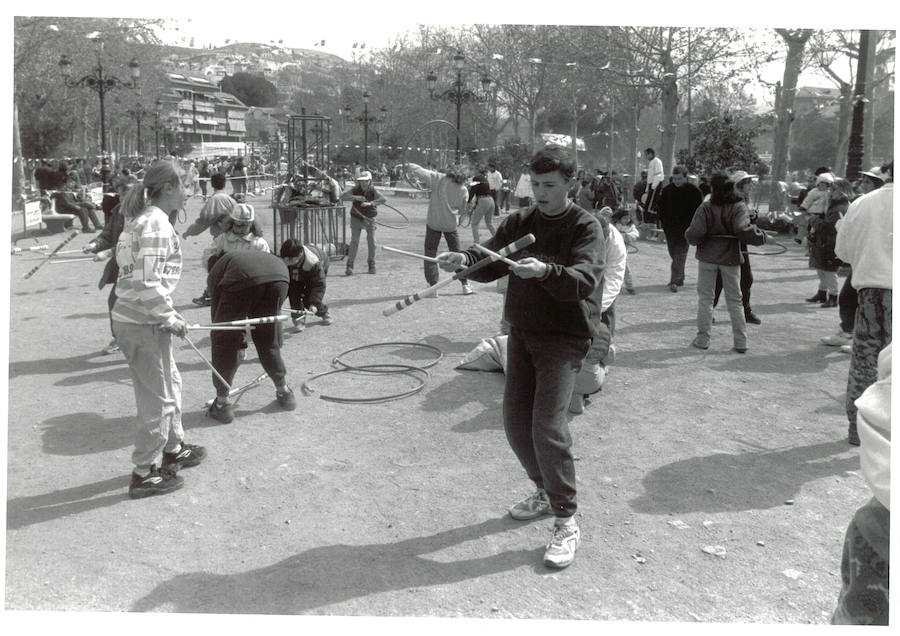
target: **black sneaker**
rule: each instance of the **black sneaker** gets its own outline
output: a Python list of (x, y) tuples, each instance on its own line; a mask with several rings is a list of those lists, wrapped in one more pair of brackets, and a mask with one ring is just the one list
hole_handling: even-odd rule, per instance
[(192, 467), (201, 463), (208, 453), (204, 447), (182, 442), (182, 449), (177, 453), (172, 453), (164, 452), (163, 455), (162, 467), (177, 471), (183, 468)]
[(219, 405), (218, 401), (214, 400), (207, 413), (208, 416), (221, 422), (226, 423), (231, 423), (234, 418), (233, 410), (230, 404)]
[(760, 318), (751, 311), (747, 311), (745, 314), (745, 322), (747, 323), (759, 325), (761, 322)]
[(276, 398), (280, 406), (285, 410), (294, 410), (296, 407), (296, 400), (293, 391), (289, 388), (285, 388), (285, 391), (276, 390)]
[(211, 298), (204, 292), (201, 296), (193, 299), (192, 300), (193, 303), (199, 306), (211, 306)]
[(129, 498), (136, 499), (156, 495), (168, 493), (181, 488), (183, 485), (183, 478), (178, 476), (171, 468), (164, 467), (157, 469), (156, 466), (151, 466), (151, 472), (144, 477), (132, 472), (132, 479), (129, 488)]
[(376, 267), (373, 263), (373, 265), (369, 265), (368, 269), (368, 273), (373, 275), (376, 274)]

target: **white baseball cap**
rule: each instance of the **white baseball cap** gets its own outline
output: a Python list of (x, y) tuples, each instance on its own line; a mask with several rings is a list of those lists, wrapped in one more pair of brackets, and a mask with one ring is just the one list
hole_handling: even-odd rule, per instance
[(231, 211), (230, 216), (234, 221), (245, 222), (251, 222), (255, 220), (255, 212), (253, 206), (248, 204), (239, 204)]

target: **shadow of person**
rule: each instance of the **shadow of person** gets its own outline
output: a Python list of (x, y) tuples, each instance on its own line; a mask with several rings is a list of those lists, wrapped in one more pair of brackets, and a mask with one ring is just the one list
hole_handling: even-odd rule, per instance
[(86, 455), (124, 448), (134, 443), (135, 415), (131, 414), (123, 417), (105, 418), (98, 413), (80, 412), (51, 417), (40, 424), (43, 451), (49, 454), (68, 456)]
[[(34, 524), (117, 504), (127, 501), (127, 491), (130, 481), (130, 475), (121, 475), (110, 479), (51, 492), (46, 494), (10, 499), (7, 504), (7, 530), (14, 530)], [(97, 497), (111, 491), (117, 491), (113, 494)]]
[(793, 499), (804, 483), (859, 468), (859, 458), (855, 453), (847, 455), (848, 446), (845, 440), (770, 451), (754, 451), (736, 454), (720, 453), (677, 461), (660, 467), (647, 474), (642, 481), (645, 493), (628, 502), (634, 511), (653, 514), (700, 512), (729, 512), (771, 508), (783, 505), (785, 500)]
[(84, 374), (86, 370), (93, 370), (113, 366), (118, 367), (117, 372), (122, 376), (122, 369), (126, 368), (126, 361), (120, 356), (106, 356), (96, 353), (89, 353), (63, 358), (47, 358), (38, 360), (16, 361), (9, 361), (9, 379), (24, 375), (55, 374), (67, 374), (71, 375)]
[(445, 561), (424, 556), (456, 545), (467, 554), (480, 554), (487, 542), (478, 542), (478, 548), (461, 544), (521, 526), (521, 522), (505, 517), (392, 543), (360, 545), (331, 545), (312, 548), (266, 567), (235, 574), (223, 575), (201, 572), (180, 575), (162, 583), (132, 606), (131, 611), (164, 611), (231, 614), (286, 614), (321, 613), (314, 610), (348, 600), (394, 590), (446, 584), (528, 566), (538, 568), (543, 548), (524, 550), (509, 550), (490, 555)]

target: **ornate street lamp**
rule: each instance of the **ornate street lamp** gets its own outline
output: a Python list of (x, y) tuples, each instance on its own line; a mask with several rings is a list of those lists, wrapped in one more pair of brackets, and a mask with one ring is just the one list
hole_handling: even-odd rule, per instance
[(102, 64), (102, 54), (104, 43), (102, 37), (93, 37), (93, 41), (98, 44), (97, 55), (97, 64), (91, 73), (77, 80), (72, 80), (71, 60), (64, 54), (60, 57), (59, 64), (64, 83), (67, 87), (86, 86), (98, 94), (100, 105), (101, 145), (101, 152), (105, 155), (107, 150), (106, 139), (105, 105), (104, 100), (106, 93), (116, 88), (124, 88), (133, 89), (137, 87), (140, 76), (140, 66), (135, 57), (129, 62), (131, 81), (126, 82), (105, 73)]
[(438, 77), (432, 71), (426, 78), (430, 96), (434, 101), (448, 101), (456, 105), (456, 162), (460, 163), (461, 107), (463, 103), (472, 102), (483, 103), (489, 99), (488, 90), (493, 81), (486, 75), (481, 77), (482, 92), (473, 91), (467, 88), (462, 79), (462, 73), (465, 66), (465, 58), (460, 51), (453, 56), (453, 62), (456, 73), (456, 78), (454, 86), (436, 94), (435, 89)]
[(370, 98), (371, 97), (368, 91), (364, 91), (363, 96), (364, 107), (362, 116), (354, 117), (351, 115), (352, 109), (349, 105), (345, 106), (344, 110), (348, 119), (355, 119), (363, 124), (364, 132), (364, 159), (363, 163), (365, 170), (368, 166), (368, 129), (370, 124), (374, 124), (379, 138), (382, 131), (387, 111), (386, 107), (381, 107), (380, 112), (381, 116), (369, 115), (368, 107)]

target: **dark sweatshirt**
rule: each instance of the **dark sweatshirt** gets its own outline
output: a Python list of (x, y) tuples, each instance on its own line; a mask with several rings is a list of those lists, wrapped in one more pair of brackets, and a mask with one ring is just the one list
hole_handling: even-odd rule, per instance
[(289, 282), (288, 268), (280, 258), (269, 253), (255, 250), (243, 250), (225, 253), (214, 265), (208, 276), (208, 288), (214, 299), (223, 291), (228, 292), (234, 292), (271, 282)]
[(703, 195), (699, 188), (690, 183), (686, 182), (680, 186), (670, 183), (661, 190), (659, 201), (658, 213), (659, 219), (663, 227), (667, 240), (680, 242), (684, 241), (684, 233), (690, 225), (696, 210), (702, 202)]
[[(510, 274), (503, 317), (513, 326), (520, 329), (545, 333), (557, 333), (590, 339), (597, 335), (596, 325), (600, 316), (600, 299), (593, 292), (600, 286), (605, 264), (605, 243), (601, 226), (591, 214), (572, 203), (566, 212), (556, 217), (545, 217), (535, 206), (512, 213), (498, 226), (495, 235), (482, 244), (496, 253), (505, 246), (530, 233), (535, 235), (536, 242), (509, 257), (513, 260), (533, 257), (551, 265), (544, 278), (523, 279)], [(492, 281), (508, 273), (509, 265), (498, 261), (466, 276), (470, 279), (481, 282)], [(470, 265), (486, 257), (473, 247), (464, 252)]]

